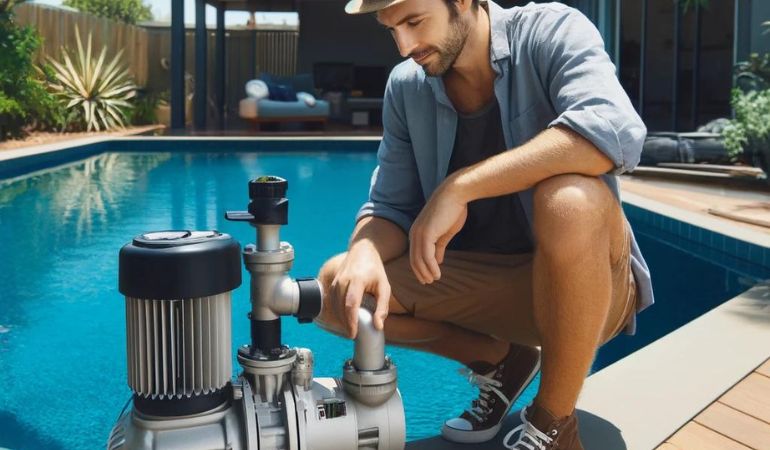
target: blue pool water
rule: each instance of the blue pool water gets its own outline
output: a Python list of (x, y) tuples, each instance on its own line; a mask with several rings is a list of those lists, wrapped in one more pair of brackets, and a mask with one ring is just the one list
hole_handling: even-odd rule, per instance
[[(374, 153), (120, 153), (105, 153), (69, 165), (0, 183), (0, 404), (0, 447), (15, 449), (102, 449), (110, 429), (130, 393), (126, 385), (124, 301), (116, 289), (118, 249), (135, 235), (148, 230), (175, 229), (217, 229), (231, 234), (243, 244), (254, 241), (254, 231), (246, 225), (227, 222), (222, 218), (224, 210), (244, 209), (247, 202), (246, 181), (259, 174), (276, 174), (289, 179), (290, 219), (281, 236), (297, 250), (293, 276), (314, 275), (328, 256), (343, 250), (354, 223), (354, 214), (366, 196), (369, 178), (376, 161)], [(653, 272), (658, 304), (639, 318), (639, 336), (617, 338), (598, 355), (595, 370), (612, 362), (745, 290), (759, 278), (770, 275), (759, 265), (734, 269), (728, 259), (715, 263), (701, 257), (698, 250), (676, 242), (676, 237), (635, 222), (629, 213)], [(388, 350), (399, 367), (400, 387), (406, 408), (409, 440), (436, 434), (444, 419), (460, 412), (474, 396), (474, 391), (456, 372), (458, 363), (394, 347)], [(352, 344), (310, 325), (298, 325), (294, 319), (284, 319), (284, 343), (312, 348), (316, 356), (316, 376), (339, 376), (341, 363), (352, 354)], [(233, 294), (233, 346), (248, 342), (248, 292), (244, 285)], [(536, 388), (536, 382), (519, 401), (519, 406), (530, 402)]]

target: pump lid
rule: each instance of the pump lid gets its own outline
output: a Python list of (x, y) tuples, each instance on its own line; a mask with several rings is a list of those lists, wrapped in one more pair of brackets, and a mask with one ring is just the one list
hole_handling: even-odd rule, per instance
[(240, 249), (238, 242), (229, 235), (214, 230), (206, 231), (170, 230), (150, 232), (138, 236), (120, 250), (119, 261), (119, 291), (129, 297), (149, 299), (163, 299), (168, 300), (201, 297), (219, 294), (233, 290), (241, 284)]

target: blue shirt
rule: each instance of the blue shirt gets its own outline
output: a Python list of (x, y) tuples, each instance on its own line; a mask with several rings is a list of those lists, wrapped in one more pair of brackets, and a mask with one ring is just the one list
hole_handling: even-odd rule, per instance
[[(639, 162), (646, 129), (616, 77), (615, 68), (605, 51), (601, 36), (593, 24), (578, 11), (559, 3), (534, 4), (506, 9), (488, 1), (491, 32), (490, 61), (495, 73), (494, 92), (499, 104), (504, 136), (508, 149), (518, 147), (548, 127), (559, 125), (568, 127), (589, 140), (614, 163), (614, 171), (600, 176), (619, 200), (619, 190), (616, 175), (635, 167)], [(378, 166), (372, 175), (369, 199), (360, 209), (357, 219), (368, 216), (382, 217), (399, 225), (407, 233), (426, 201), (445, 178), (454, 145), (458, 114), (448, 97), (441, 77), (430, 77), (410, 58), (396, 66), (390, 74), (383, 102), (383, 137), (378, 150)], [(649, 270), (632, 235), (631, 266), (638, 288), (637, 312), (654, 303)], [(532, 189), (520, 192), (520, 198), (531, 230), (532, 220)], [(636, 322), (633, 318), (626, 331), (635, 333)]]

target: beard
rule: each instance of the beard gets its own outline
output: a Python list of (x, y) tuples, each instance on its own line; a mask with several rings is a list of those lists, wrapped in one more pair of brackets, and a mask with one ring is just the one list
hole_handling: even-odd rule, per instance
[(450, 26), (448, 34), (436, 49), (437, 61), (426, 65), (422, 68), (428, 76), (436, 77), (443, 76), (454, 64), (465, 45), (470, 29), (469, 25), (458, 17), (450, 19)]

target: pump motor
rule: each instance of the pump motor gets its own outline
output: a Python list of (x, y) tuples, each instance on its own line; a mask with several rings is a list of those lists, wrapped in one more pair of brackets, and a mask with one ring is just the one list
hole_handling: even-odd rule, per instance
[[(293, 247), (279, 238), (280, 227), (288, 222), (287, 182), (283, 178), (268, 176), (249, 181), (249, 210), (226, 213), (227, 220), (244, 221), (256, 228), (257, 240), (240, 251), (240, 245), (229, 235), (215, 231), (164, 231), (144, 233), (120, 250), (119, 288), (126, 298), (128, 384), (134, 394), (112, 429), (107, 445), (108, 450), (136, 449), (321, 450), (366, 449), (392, 450), (404, 448), (405, 430), (403, 404), (397, 388), (397, 368), (384, 353), (384, 334), (373, 327), (371, 310), (360, 308), (359, 329), (352, 358), (344, 363), (342, 378), (313, 378), (313, 354), (310, 349), (289, 347), (281, 342), (281, 316), (294, 315), (302, 323), (309, 322), (320, 313), (323, 298), (319, 282), (311, 278), (292, 280), (288, 274), (294, 259)], [(251, 342), (238, 348), (237, 359), (243, 371), (233, 380), (231, 344), (231, 292), (241, 284), (240, 253), (250, 275), (251, 323)]]

